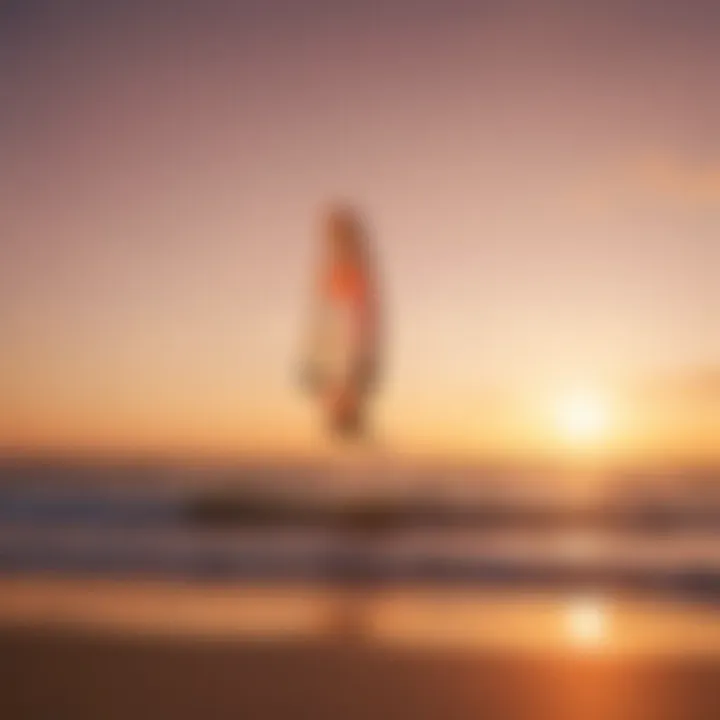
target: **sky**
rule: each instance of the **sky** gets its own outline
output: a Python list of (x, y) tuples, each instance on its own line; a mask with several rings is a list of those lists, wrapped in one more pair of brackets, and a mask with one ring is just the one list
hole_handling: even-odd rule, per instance
[(318, 209), (331, 198), (349, 199), (367, 218), (379, 260), (388, 329), (387, 367), (377, 413), (382, 433), (399, 448), (473, 454), (563, 451), (563, 408), (584, 392), (603, 411), (606, 452), (720, 457), (720, 89), (720, 8), (715, 2), (650, 0), (587, 2), (411, 0), (195, 0), (4, 0), (0, 13), (0, 450), (89, 449), (235, 454), (312, 452), (320, 443), (315, 413), (297, 389), (298, 357), (318, 236)]

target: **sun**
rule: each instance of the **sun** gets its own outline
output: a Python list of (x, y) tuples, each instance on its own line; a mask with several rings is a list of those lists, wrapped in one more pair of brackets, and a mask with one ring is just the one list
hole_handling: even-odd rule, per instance
[(606, 402), (598, 394), (587, 391), (576, 391), (565, 396), (558, 402), (556, 410), (556, 422), (557, 430), (562, 438), (567, 442), (574, 445), (593, 445), (599, 443), (607, 434), (609, 422), (609, 416)]

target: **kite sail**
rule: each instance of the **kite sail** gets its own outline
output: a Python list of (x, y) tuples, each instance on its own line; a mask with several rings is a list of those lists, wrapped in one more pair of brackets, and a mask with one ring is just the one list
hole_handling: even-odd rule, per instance
[(347, 439), (364, 437), (368, 431), (367, 409), (377, 381), (380, 344), (379, 329), (379, 306), (376, 275), (371, 263), (368, 239), (357, 214), (346, 208), (336, 208), (329, 213), (324, 226), (323, 255), (314, 293), (310, 330), (303, 363), (303, 377), (306, 386), (318, 402), (332, 434)]

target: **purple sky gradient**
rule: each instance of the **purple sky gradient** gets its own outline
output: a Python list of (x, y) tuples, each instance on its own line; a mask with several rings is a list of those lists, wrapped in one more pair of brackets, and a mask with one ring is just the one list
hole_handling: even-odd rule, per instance
[(379, 249), (391, 330), (390, 367), (381, 420), (398, 442), (468, 448), (532, 445), (533, 404), (581, 384), (627, 399), (650, 377), (656, 405), (695, 428), (697, 404), (683, 389), (686, 378), (713, 378), (702, 397), (715, 397), (704, 431), (720, 428), (720, 330), (720, 43), (720, 8), (713, 2), (524, 2), (206, 1), (29, 2), (0, 3), (0, 403), (0, 444), (76, 443), (234, 448), (310, 446), (315, 436), (293, 378), (316, 240), (317, 209), (330, 197), (350, 198), (368, 215)]

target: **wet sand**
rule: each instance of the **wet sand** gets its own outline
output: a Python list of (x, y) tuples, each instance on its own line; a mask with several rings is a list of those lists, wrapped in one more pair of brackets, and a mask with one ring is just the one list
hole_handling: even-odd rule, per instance
[(658, 661), (595, 656), (574, 657), (559, 655), (541, 656), (518, 653), (392, 649), (364, 647), (342, 642), (262, 642), (97, 636), (59, 631), (15, 630), (0, 632), (0, 715), (8, 720), (37, 718), (78, 720), (144, 718), (280, 719), (317, 718), (395, 718), (399, 720), (495, 718), (533, 720), (713, 720), (720, 712), (720, 668), (709, 658)]
[(709, 720), (720, 717), (720, 646), (716, 645), (718, 622), (715, 610), (617, 604), (604, 643), (593, 645), (591, 637), (563, 638), (559, 599), (451, 596), (420, 590), (330, 593), (322, 589), (245, 588), (5, 579), (0, 586), (0, 719), (32, 720), (239, 718), (278, 720), (295, 718), (433, 720), (492, 718), (527, 720)]

